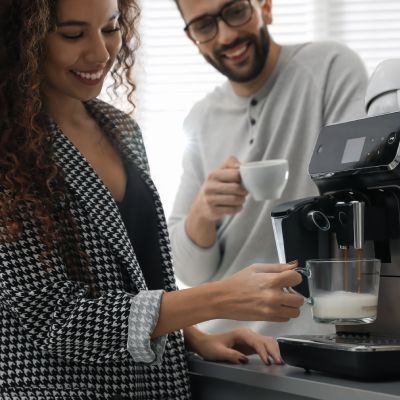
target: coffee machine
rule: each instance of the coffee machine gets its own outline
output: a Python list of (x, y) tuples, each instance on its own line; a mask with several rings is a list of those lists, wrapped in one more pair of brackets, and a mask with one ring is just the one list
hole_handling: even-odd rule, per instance
[[(366, 380), (400, 378), (400, 247), (400, 112), (381, 113), (387, 110), (400, 110), (400, 73), (400, 60), (388, 60), (379, 66), (371, 78), (366, 97), (366, 106), (372, 116), (359, 120), (327, 126), (322, 129), (316, 143), (309, 166), (309, 174), (319, 190), (320, 195), (284, 203), (273, 209), (271, 216), (280, 263), (298, 260), (300, 267), (304, 267), (307, 260), (320, 259), (369, 257), (380, 259), (382, 263), (377, 318), (372, 324), (336, 326), (336, 335), (296, 335), (277, 338), (285, 363), (307, 369), (331, 373)], [(303, 281), (295, 290), (308, 297), (307, 282)]]

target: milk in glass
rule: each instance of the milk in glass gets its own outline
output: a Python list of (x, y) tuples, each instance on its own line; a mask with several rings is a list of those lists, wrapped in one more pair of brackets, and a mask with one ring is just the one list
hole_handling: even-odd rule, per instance
[(337, 291), (324, 294), (319, 294), (313, 297), (313, 316), (320, 319), (358, 319), (375, 317), (377, 310), (378, 296), (367, 293), (358, 293), (343, 291)]

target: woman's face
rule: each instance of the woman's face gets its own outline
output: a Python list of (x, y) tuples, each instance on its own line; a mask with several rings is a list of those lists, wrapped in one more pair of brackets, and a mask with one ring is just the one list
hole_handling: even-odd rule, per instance
[(117, 0), (58, 0), (56, 28), (54, 32), (49, 33), (47, 40), (47, 55), (44, 66), (45, 79), (42, 88), (48, 100), (55, 96), (62, 100), (63, 97), (86, 101), (99, 95), (106, 75), (111, 68), (121, 47), (122, 42), (118, 19), (119, 15)]

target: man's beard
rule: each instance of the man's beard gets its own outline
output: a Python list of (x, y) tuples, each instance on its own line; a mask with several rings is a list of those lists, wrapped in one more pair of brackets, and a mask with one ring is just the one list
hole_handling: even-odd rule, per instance
[[(215, 51), (212, 58), (206, 55), (203, 56), (210, 64), (231, 81), (236, 82), (243, 83), (251, 81), (257, 77), (263, 70), (267, 61), (270, 48), (269, 34), (266, 26), (260, 27), (260, 33), (259, 37), (251, 35), (241, 38), (228, 46), (223, 46)], [(225, 59), (221, 54), (226, 51), (239, 45), (246, 42), (254, 46), (254, 59), (250, 69), (247, 73), (242, 73), (234, 71), (233, 68), (225, 66)]]

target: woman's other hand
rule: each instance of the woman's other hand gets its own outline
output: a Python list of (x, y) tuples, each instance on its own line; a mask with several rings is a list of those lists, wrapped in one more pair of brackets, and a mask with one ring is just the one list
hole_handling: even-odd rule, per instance
[(190, 340), (189, 348), (197, 353), (206, 360), (215, 361), (227, 361), (236, 364), (243, 364), (248, 362), (247, 356), (253, 354), (258, 354), (262, 361), (268, 365), (272, 362), (279, 364), (283, 364), (278, 344), (275, 338), (258, 334), (251, 330), (246, 328), (239, 328), (228, 332), (219, 334), (207, 334), (197, 330), (195, 340)]

